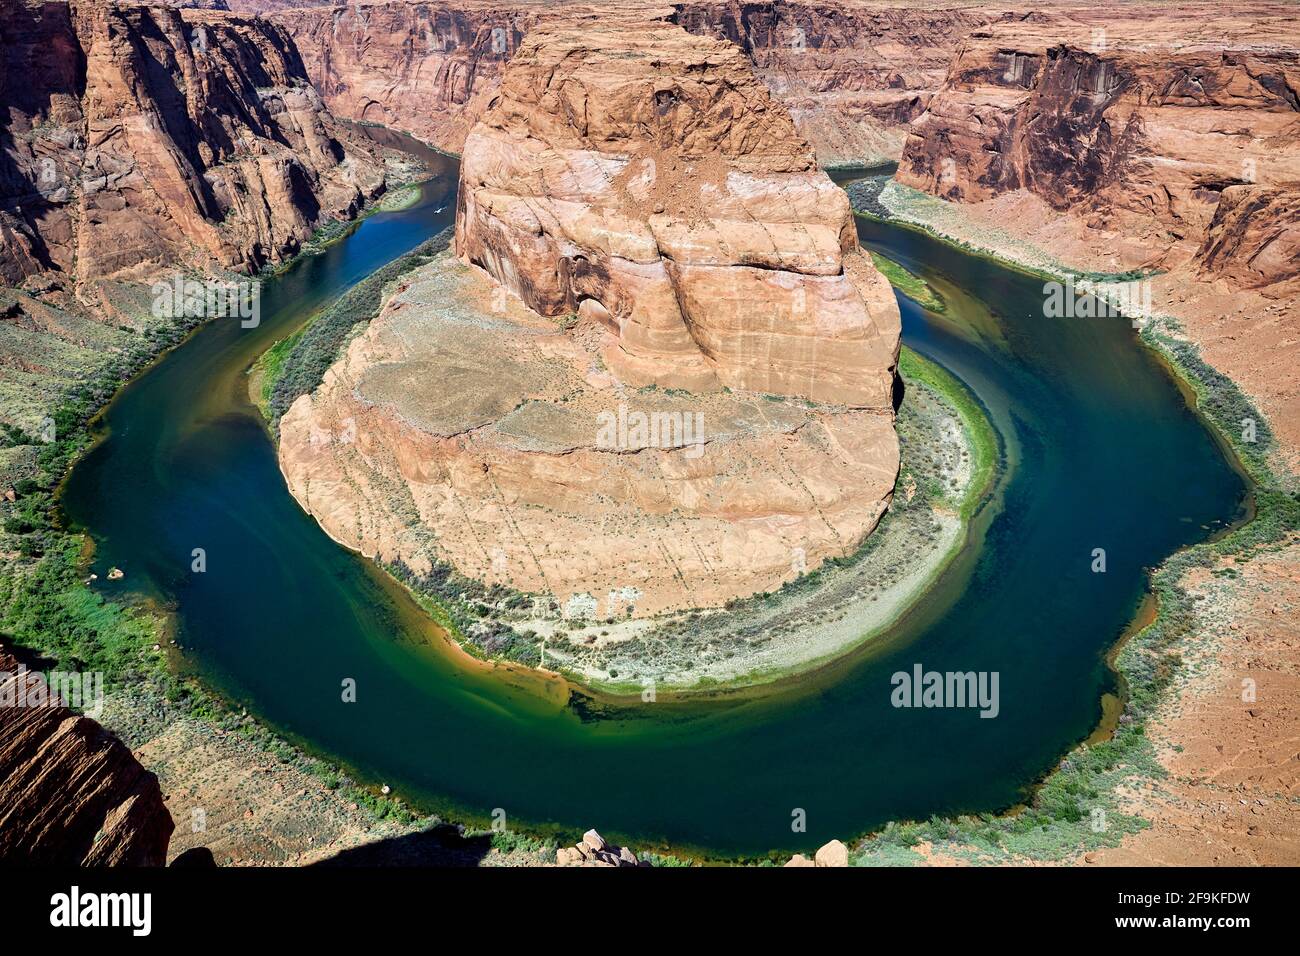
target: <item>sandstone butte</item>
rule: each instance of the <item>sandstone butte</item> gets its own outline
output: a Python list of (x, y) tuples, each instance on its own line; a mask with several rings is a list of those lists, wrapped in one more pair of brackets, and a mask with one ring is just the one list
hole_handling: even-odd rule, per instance
[(174, 825), (155, 776), (144, 769), (125, 745), (89, 717), (78, 715), (64, 706), (48, 704), (49, 689), (41, 675), (21, 669), (18, 661), (0, 646), (0, 710), (0, 864), (102, 866), (106, 865), (163, 866)]
[(384, 165), (371, 143), (336, 122), (308, 81), (291, 38), (282, 28), (259, 18), (204, 11), (117, 5), (98, 0), (71, 3), (0, 0), (0, 97), (5, 105), (0, 152), (0, 279), (15, 284), (40, 273), (63, 274), (79, 283), (106, 278), (140, 278), (177, 263), (199, 268), (250, 271), (292, 256), (323, 219), (350, 216), (384, 187)]
[[(280, 463), (293, 493), (336, 539), (367, 554), (422, 570), (437, 558), (476, 578), (554, 597), (567, 611), (620, 616), (711, 605), (775, 588), (829, 557), (852, 554), (888, 506), (900, 462), (892, 411), (901, 319), (891, 288), (859, 249), (847, 198), (817, 166), (815, 156), (732, 43), (691, 34), (664, 20), (605, 16), (539, 24), (520, 45), (490, 106), (466, 139), (454, 249), (469, 269), (446, 256), (404, 281), (376, 320), (352, 342), (315, 394), (301, 397), (281, 421)], [(604, 435), (602, 427), (640, 414), (684, 422), (694, 433)]]
[[(958, 203), (971, 222), (961, 239), (990, 247), (983, 234), (1001, 228), (1074, 268), (1103, 274), (1154, 268), (1154, 307), (1177, 316), (1208, 361), (1240, 384), (1269, 414), (1294, 466), (1300, 464), (1300, 343), (1293, 334), (1300, 230), (1296, 73), (1300, 40), (1293, 3), (1246, 2), (1232, 6), (1191, 0), (971, 4), (936, 10), (884, 0), (791, 0), (761, 4), (724, 0), (692, 0), (665, 7), (663, 17), (695, 34), (734, 41), (824, 164), (901, 159), (898, 181)], [(337, 114), (392, 124), (457, 153), (499, 86), (505, 65), (539, 20), (580, 5), (471, 0), (434, 4), (392, 0), (335, 8), (282, 10), (278, 0), (228, 0), (236, 9), (265, 10), (297, 40), (310, 79)], [(1015, 244), (997, 251), (1017, 257)]]

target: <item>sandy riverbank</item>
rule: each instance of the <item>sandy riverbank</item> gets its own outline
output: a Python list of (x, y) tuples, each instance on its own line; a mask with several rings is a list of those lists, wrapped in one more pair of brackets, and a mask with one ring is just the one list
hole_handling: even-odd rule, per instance
[(1293, 537), (1285, 544), (1263, 552), (1242, 563), (1225, 558), (1211, 568), (1196, 568), (1182, 580), (1196, 607), (1195, 624), (1178, 648), (1184, 665), (1166, 702), (1148, 725), (1148, 733), (1166, 777), (1137, 781), (1123, 793), (1126, 807), (1150, 820), (1153, 826), (1124, 840), (1121, 846), (1093, 854), (1087, 862), (1105, 865), (1300, 865), (1300, 763), (1295, 742), (1300, 738), (1300, 538)]

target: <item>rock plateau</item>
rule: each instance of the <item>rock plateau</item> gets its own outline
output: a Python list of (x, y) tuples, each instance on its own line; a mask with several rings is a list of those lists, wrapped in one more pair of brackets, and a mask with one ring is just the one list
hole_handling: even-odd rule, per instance
[(846, 198), (816, 166), (815, 156), (732, 43), (692, 35), (665, 21), (607, 18), (540, 25), (524, 39), (490, 108), (466, 140), (455, 249), (472, 270), (446, 257), (407, 277), (376, 320), (353, 341), (316, 393), (299, 399), (281, 421), (281, 463), (292, 491), (337, 540), (421, 571), (440, 559), (473, 577), (552, 597), (572, 616), (621, 616), (711, 606), (776, 587), (826, 559), (853, 553), (888, 505), (899, 463), (892, 408), (900, 318), (891, 288), (859, 250)]

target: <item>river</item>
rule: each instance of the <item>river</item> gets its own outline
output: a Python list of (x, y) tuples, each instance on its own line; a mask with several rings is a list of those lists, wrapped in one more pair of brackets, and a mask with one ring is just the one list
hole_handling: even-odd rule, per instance
[[(154, 598), (175, 611), (184, 666), (291, 738), (422, 807), (463, 819), (482, 819), (499, 807), (517, 825), (586, 829), (638, 846), (661, 844), (725, 855), (807, 848), (863, 832), (892, 819), (1007, 808), (1100, 721), (1102, 696), (1116, 689), (1103, 657), (1133, 617), (1144, 595), (1147, 568), (1241, 515), (1247, 489), (1169, 376), (1122, 319), (1045, 319), (1041, 282), (908, 230), (860, 221), (862, 241), (930, 281), (950, 304), (945, 316), (930, 315), (902, 299), (904, 341), (966, 381), (986, 406), (1006, 449), (994, 497), (973, 523), (970, 543), (921, 604), (888, 635), (802, 682), (763, 695), (639, 704), (611, 712), (572, 707), (558, 683), (464, 666), (405, 592), (366, 562), (335, 545), (287, 494), (270, 439), (248, 397), (246, 369), (265, 349), (358, 279), (452, 223), (455, 160), (434, 159), (438, 173), (411, 209), (369, 216), (346, 238), (265, 283), (258, 328), (215, 319), (128, 384), (95, 423), (101, 441), (72, 471), (61, 500), (66, 519), (96, 542), (93, 565), (105, 593)], [(924, 669), (998, 672), (1001, 712), (987, 720), (971, 709), (897, 709), (890, 704), (893, 672)], [(357, 680), (357, 702), (340, 699), (344, 678)], [(206, 550), (206, 572), (190, 571), (194, 548)], [(1095, 548), (1106, 550), (1106, 573), (1092, 572)], [(114, 564), (127, 572), (120, 583), (103, 580)], [(806, 832), (792, 831), (797, 810), (806, 815)]]

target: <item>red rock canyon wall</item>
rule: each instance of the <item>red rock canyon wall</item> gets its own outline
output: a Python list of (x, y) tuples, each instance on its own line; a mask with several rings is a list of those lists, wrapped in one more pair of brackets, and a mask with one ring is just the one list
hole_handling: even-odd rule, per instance
[(292, 255), (323, 217), (352, 215), (364, 198), (382, 189), (383, 165), (335, 122), (308, 81), (291, 39), (283, 29), (261, 19), (212, 12), (112, 5), (94, 0), (72, 3), (0, 0), (0, 93), (6, 106), (0, 138), (0, 278), (14, 283), (35, 272), (58, 269), (80, 280), (143, 272), (171, 262), (248, 271)]

